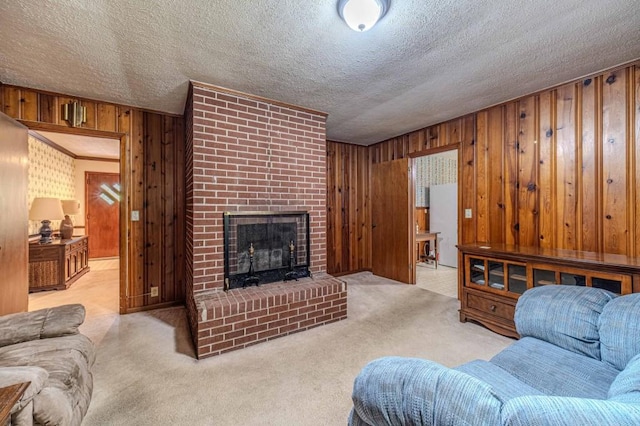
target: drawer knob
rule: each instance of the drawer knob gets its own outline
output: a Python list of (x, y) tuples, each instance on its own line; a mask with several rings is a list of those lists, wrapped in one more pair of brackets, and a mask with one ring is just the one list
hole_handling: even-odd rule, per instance
[(491, 311), (494, 312), (495, 312), (496, 308), (496, 305), (491, 305), (490, 308)]

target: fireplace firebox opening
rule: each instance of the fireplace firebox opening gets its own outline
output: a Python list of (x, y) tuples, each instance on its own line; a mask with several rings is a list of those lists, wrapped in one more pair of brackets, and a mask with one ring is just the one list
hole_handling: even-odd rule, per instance
[(270, 283), (280, 281), (287, 281), (310, 276), (310, 238), (309, 215), (307, 211), (294, 211), (292, 212), (225, 212), (223, 216), (224, 220), (224, 289), (226, 290)]

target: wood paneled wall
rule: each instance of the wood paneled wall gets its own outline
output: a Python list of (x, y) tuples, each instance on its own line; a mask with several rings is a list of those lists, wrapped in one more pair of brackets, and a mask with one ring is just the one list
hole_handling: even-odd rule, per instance
[(328, 141), (327, 143), (327, 272), (335, 274), (371, 269), (371, 216), (370, 193), (370, 149), (367, 147)]
[[(328, 151), (333, 167), (328, 173), (329, 222), (338, 225), (329, 232), (329, 246), (336, 249), (329, 257), (329, 273), (341, 273), (370, 268), (370, 249), (353, 245), (352, 236), (355, 232), (362, 241), (370, 241), (370, 230), (351, 220), (368, 214), (354, 209), (361, 201), (355, 190), (336, 195), (331, 191), (357, 186), (355, 178), (362, 170), (368, 171), (371, 163), (393, 160), (434, 148), (452, 145), (459, 145), (460, 243), (489, 242), (612, 253), (640, 256), (640, 184), (640, 65), (636, 63), (566, 84), (449, 121), (406, 134), (368, 147), (369, 162), (362, 160), (368, 154), (353, 145), (330, 143)], [(472, 208), (472, 218), (463, 220), (464, 209)]]
[[(122, 280), (125, 286), (121, 294), (121, 312), (129, 312), (184, 302), (184, 239), (184, 117), (147, 111), (136, 108), (7, 85), (1, 85), (0, 89), (1, 111), (33, 129), (107, 137), (121, 139), (121, 181), (124, 196), (122, 202), (125, 206), (121, 229), (127, 244), (126, 259), (121, 259)], [(81, 127), (73, 129), (62, 119), (62, 105), (75, 99), (87, 108), (87, 121)], [(129, 212), (137, 209), (140, 213), (140, 221), (131, 221)], [(151, 297), (149, 289), (153, 286), (159, 287), (159, 297)]]

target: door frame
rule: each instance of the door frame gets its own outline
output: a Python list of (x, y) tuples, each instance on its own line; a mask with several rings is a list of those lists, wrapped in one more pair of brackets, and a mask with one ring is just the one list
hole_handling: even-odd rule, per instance
[[(461, 217), (462, 201), (462, 195), (460, 187), (461, 177), (461, 170), (462, 152), (461, 148), (462, 144), (460, 142), (439, 147), (431, 148), (411, 153), (407, 155), (411, 160), (411, 181), (410, 183), (412, 195), (410, 199), (412, 204), (409, 206), (411, 217), (411, 223), (416, 224), (415, 209), (415, 193), (416, 177), (415, 168), (416, 158), (436, 154), (453, 150), (457, 150), (458, 164), (457, 170), (458, 204), (457, 231), (457, 245), (460, 245), (462, 225)], [(413, 275), (417, 278), (417, 265), (415, 253), (416, 247), (415, 232), (412, 232), (413, 261)], [(460, 271), (460, 262), (458, 267)]]
[(36, 131), (42, 131), (67, 134), (105, 138), (119, 140), (120, 150), (119, 170), (120, 174), (120, 183), (122, 187), (122, 199), (120, 203), (119, 226), (120, 230), (119, 267), (119, 314), (125, 314), (129, 312), (129, 283), (128, 281), (129, 273), (130, 247), (128, 238), (130, 227), (128, 217), (130, 194), (130, 175), (131, 169), (129, 151), (130, 153), (130, 139), (126, 133), (97, 130), (84, 128), (70, 127), (47, 123), (43, 123), (31, 121), (17, 120), (31, 130)]

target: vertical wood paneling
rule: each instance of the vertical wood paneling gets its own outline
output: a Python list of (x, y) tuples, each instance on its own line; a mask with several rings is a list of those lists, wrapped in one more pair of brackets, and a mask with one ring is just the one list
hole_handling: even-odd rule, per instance
[[(82, 101), (82, 106), (86, 107), (86, 122), (82, 124), (82, 127), (89, 128), (96, 128), (96, 102), (86, 101)], [(122, 132), (124, 130), (117, 130)], [(123, 129), (120, 126), (119, 129)]]
[(40, 93), (38, 103), (39, 113), (39, 117), (38, 121), (46, 123), (56, 123), (58, 115), (58, 101), (56, 96), (47, 94)]
[(579, 85), (581, 96), (581, 173), (581, 201), (580, 205), (581, 229), (581, 242), (580, 249), (587, 251), (599, 251), (598, 237), (599, 217), (597, 207), (600, 190), (599, 163), (598, 147), (600, 138), (597, 136), (599, 123), (598, 105), (600, 78), (589, 78), (583, 80)]
[(97, 105), (97, 118), (96, 127), (98, 130), (111, 131), (116, 131), (116, 106), (111, 104), (99, 103)]
[(556, 244), (558, 248), (570, 249), (577, 249), (576, 232), (576, 206), (577, 202), (576, 183), (576, 160), (575, 113), (576, 109), (575, 102), (575, 84), (568, 84), (557, 89), (556, 158), (556, 195), (557, 199), (556, 208)]
[(20, 117), (24, 120), (33, 121), (37, 121), (38, 117), (38, 96), (36, 92), (25, 90), (21, 90), (21, 100), (22, 104)]
[(504, 108), (500, 106), (492, 108), (488, 111), (487, 166), (486, 170), (488, 179), (488, 204), (487, 217), (489, 226), (488, 241), (493, 242), (505, 242), (505, 196), (504, 169), (506, 161), (505, 145), (504, 140), (505, 133), (504, 112)]
[(176, 290), (174, 286), (170, 284), (176, 281), (175, 270), (175, 265), (173, 261), (173, 257), (176, 253), (175, 225), (176, 220), (175, 216), (176, 204), (174, 188), (176, 188), (175, 173), (175, 169), (173, 166), (176, 162), (176, 157), (175, 153), (176, 143), (174, 124), (174, 117), (160, 116), (162, 126), (163, 136), (161, 147), (161, 173), (162, 179), (161, 194), (162, 216), (163, 221), (158, 232), (162, 234), (162, 256), (163, 260), (162, 264), (160, 294), (160, 300), (175, 300), (176, 296)]
[(519, 232), (517, 194), (518, 167), (517, 158), (517, 137), (518, 117), (517, 102), (512, 102), (505, 105), (504, 110), (504, 149), (505, 161), (502, 173), (504, 186), (504, 207), (505, 243), (510, 244), (518, 244), (519, 240)]
[(602, 121), (603, 137), (602, 143), (603, 197), (603, 211), (604, 215), (603, 228), (603, 248), (606, 253), (613, 253), (626, 254), (628, 249), (627, 240), (628, 236), (627, 221), (627, 180), (626, 121), (627, 116), (626, 105), (626, 74), (625, 69), (617, 72), (612, 72), (605, 78), (603, 86), (603, 117)]
[(477, 186), (475, 172), (476, 167), (475, 160), (475, 150), (477, 145), (476, 140), (474, 116), (466, 116), (463, 121), (463, 135), (460, 148), (460, 165), (459, 163), (460, 188), (469, 188), (469, 190), (459, 192), (462, 206), (461, 211), (467, 209), (471, 209), (472, 213), (472, 218), (466, 218), (461, 215), (461, 227), (459, 235), (459, 241), (463, 244), (471, 243), (475, 241), (478, 217), (478, 211), (476, 201), (478, 198), (476, 190)]
[[(489, 151), (488, 144), (489, 136), (488, 132), (489, 124), (489, 111), (482, 111), (477, 114), (476, 119), (476, 145), (474, 165), (475, 165), (475, 179), (476, 185), (475, 189), (476, 203), (476, 209), (475, 214), (476, 218), (476, 240), (479, 242), (486, 242), (490, 241), (490, 230), (491, 228), (489, 215), (490, 189), (488, 177), (488, 167)], [(463, 190), (464, 194), (470, 190)]]
[(536, 97), (532, 96), (519, 101), (519, 126), (516, 149), (518, 156), (518, 179), (517, 190), (518, 196), (517, 200), (518, 220), (518, 241), (519, 245), (531, 246), (536, 245), (538, 233), (537, 226), (538, 203), (537, 172), (538, 167), (537, 138), (537, 116), (538, 106)]
[(370, 178), (369, 167), (371, 160), (371, 151), (366, 147), (327, 141), (327, 245), (329, 249), (327, 253), (327, 272), (334, 274), (367, 269), (371, 269), (371, 233)]
[(633, 180), (634, 192), (635, 192), (634, 203), (636, 207), (633, 219), (635, 236), (634, 241), (635, 256), (640, 256), (640, 65), (632, 68), (634, 77), (631, 81), (632, 86), (630, 121), (634, 134), (632, 137), (633, 149), (635, 153), (635, 179)]
[(130, 136), (132, 153), (129, 160), (131, 168), (130, 203), (131, 210), (139, 211), (139, 221), (131, 222), (130, 235), (130, 269), (129, 284), (130, 306), (135, 307), (141, 307), (145, 305), (145, 298), (139, 296), (145, 295), (145, 266), (144, 233), (144, 224), (146, 220), (146, 211), (144, 207), (144, 188), (145, 184), (144, 163), (144, 127), (143, 112), (138, 110), (131, 110), (131, 132)]
[(555, 190), (555, 131), (555, 109), (556, 101), (555, 91), (548, 91), (539, 95), (539, 134), (538, 141), (539, 149), (538, 173), (538, 187), (539, 209), (538, 220), (539, 224), (538, 239), (538, 246), (546, 248), (550, 248), (555, 246), (555, 206), (556, 199)]
[(21, 118), (20, 113), (20, 89), (12, 87), (8, 87), (4, 89), (3, 100), (3, 105), (5, 114), (11, 117)]
[[(175, 294), (173, 298), (167, 296), (164, 300), (184, 300), (186, 292), (185, 285), (185, 216), (185, 194), (186, 190), (185, 175), (185, 119), (181, 117), (172, 117), (174, 134), (174, 144), (175, 166), (174, 179), (175, 189), (167, 194), (173, 194), (173, 220), (175, 224), (174, 237), (174, 251), (175, 279), (173, 286), (175, 289)], [(168, 252), (165, 257), (165, 261), (170, 262), (172, 254)], [(167, 167), (172, 163), (167, 162)], [(170, 191), (168, 187), (166, 191)], [(167, 285), (171, 285), (170, 281)]]

